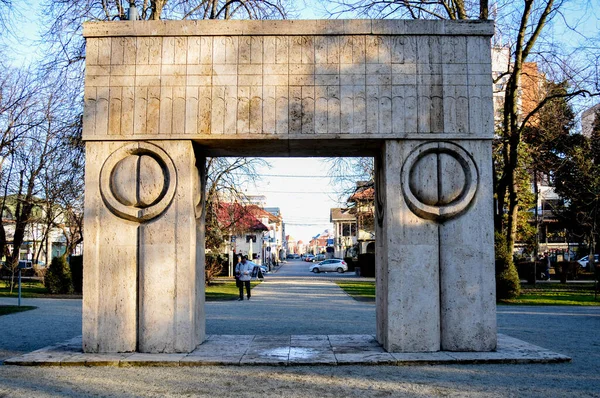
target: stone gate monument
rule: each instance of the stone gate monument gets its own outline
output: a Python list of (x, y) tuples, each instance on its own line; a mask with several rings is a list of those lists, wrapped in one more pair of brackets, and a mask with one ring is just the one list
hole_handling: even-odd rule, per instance
[(86, 147), (83, 343), (84, 352), (137, 352), (156, 353), (190, 352), (205, 339), (204, 287), (204, 169), (206, 156), (374, 156), (376, 160), (376, 220), (377, 338), (386, 350), (399, 352), (460, 351), (490, 351), (496, 348), (496, 325), (493, 238), (491, 147), (493, 123), (490, 40), (494, 26), (489, 22), (332, 20), (328, 21), (134, 21), (85, 24), (84, 34), (87, 39), (84, 128)]

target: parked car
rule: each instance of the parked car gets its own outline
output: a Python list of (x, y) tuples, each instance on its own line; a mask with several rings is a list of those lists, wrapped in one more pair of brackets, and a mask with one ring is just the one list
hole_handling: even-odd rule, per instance
[(259, 265), (251, 261), (247, 260), (247, 264), (248, 263), (253, 266), (253, 268), (258, 266), (261, 270), (262, 274), (264, 275), (269, 272), (267, 267), (263, 265)]
[(300, 259), (300, 255), (298, 254), (293, 254), (293, 259)]
[(312, 262), (318, 262), (322, 261), (326, 259), (326, 255), (324, 254), (317, 254), (312, 260)]
[(332, 271), (336, 271), (339, 273), (343, 273), (347, 271), (348, 267), (345, 261), (341, 259), (328, 259), (312, 265), (309, 267), (309, 271), (315, 273)]
[(315, 256), (311, 254), (307, 254), (306, 256), (305, 254), (304, 261), (308, 262), (312, 262), (312, 261), (314, 257)]
[[(581, 267), (586, 268), (589, 261), (589, 256), (585, 256), (577, 261), (580, 265)], [(599, 256), (600, 255), (596, 254), (594, 256), (594, 261), (596, 264), (599, 260)]]

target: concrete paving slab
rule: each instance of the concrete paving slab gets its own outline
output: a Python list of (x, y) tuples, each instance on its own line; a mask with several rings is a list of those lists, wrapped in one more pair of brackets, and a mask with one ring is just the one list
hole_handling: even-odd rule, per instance
[(339, 365), (394, 365), (398, 363), (393, 356), (389, 353), (385, 352), (362, 352), (358, 353), (335, 353), (336, 360)]
[(190, 355), (185, 357), (180, 360), (180, 366), (188, 366), (192, 367), (197, 366), (222, 366), (239, 365), (242, 358), (243, 354), (237, 355)]
[(160, 366), (257, 365), (283, 366), (298, 365), (393, 365), (456, 364), (513, 363), (547, 363), (568, 362), (572, 358), (499, 333), (498, 340), (498, 350), (491, 352), (442, 352), (420, 353), (386, 353), (381, 345), (373, 342), (373, 335), (359, 335), (227, 336), (210, 335), (203, 344), (191, 353), (167, 354), (144, 354), (140, 353), (108, 354), (84, 354), (76, 344), (79, 340), (76, 339), (39, 350), (6, 360), (6, 365), (39, 366), (123, 366), (127, 367)]
[(408, 365), (439, 364), (447, 364), (458, 363), (458, 359), (455, 358), (445, 352), (432, 352), (428, 353), (391, 353), (398, 365)]
[(72, 356), (66, 359), (61, 362), (61, 366), (80, 366), (82, 361), (83, 361), (84, 366), (95, 367), (100, 367), (104, 366), (111, 367), (118, 367), (122, 361), (132, 355), (132, 353), (114, 354), (88, 354), (80, 353), (80, 354)]
[(119, 366), (179, 366), (179, 362), (188, 355), (187, 353), (183, 354), (162, 354), (136, 353), (131, 355), (120, 361)]
[(290, 348), (290, 353), (288, 361), (288, 365), (292, 366), (297, 365), (337, 365), (338, 363), (336, 358), (333, 352), (329, 352), (322, 350), (315, 350), (311, 348), (297, 347)]

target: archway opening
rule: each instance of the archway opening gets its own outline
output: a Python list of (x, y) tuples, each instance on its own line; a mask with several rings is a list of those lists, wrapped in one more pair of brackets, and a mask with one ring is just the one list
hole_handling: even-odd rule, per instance
[[(376, 335), (374, 255), (366, 256), (366, 247), (375, 240), (373, 157), (287, 157), (233, 158), (230, 154), (221, 163), (208, 160), (208, 164), (236, 164), (245, 166), (232, 171), (232, 179), (225, 182), (235, 184), (236, 195), (220, 198), (221, 226), (230, 227), (219, 234), (224, 238), (218, 250), (229, 261), (223, 267), (217, 282), (231, 281), (239, 253), (248, 256), (251, 261), (265, 268), (264, 282), (252, 289), (252, 301), (245, 303), (229, 302), (230, 308), (207, 301), (206, 334), (264, 335), (365, 334)], [(231, 193), (231, 189), (211, 189), (211, 171), (209, 165), (207, 191)], [(215, 249), (207, 246), (207, 256)], [(239, 312), (239, 308), (246, 308), (250, 313)], [(219, 307), (217, 312), (212, 311), (214, 305)], [(206, 297), (211, 297), (209, 285)], [(207, 219), (207, 238), (210, 226)]]

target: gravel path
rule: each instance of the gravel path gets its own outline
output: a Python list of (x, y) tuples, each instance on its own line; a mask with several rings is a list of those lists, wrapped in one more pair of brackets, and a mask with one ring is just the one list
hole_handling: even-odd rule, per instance
[[(433, 397), (437, 396), (478, 397), (600, 397), (600, 307), (533, 307), (499, 306), (498, 311), (499, 332), (524, 340), (572, 357), (574, 362), (565, 364), (507, 365), (455, 365), (394, 367), (386, 366), (239, 367), (159, 368), (47, 368), (0, 366), (0, 397), (113, 396), (138, 396), (161, 397), (168, 396), (255, 397)], [(375, 328), (375, 305), (353, 301), (331, 282), (322, 279), (305, 281), (299, 286), (284, 278), (273, 278), (256, 289), (250, 302), (207, 303), (207, 332), (213, 334), (240, 334), (244, 333), (281, 334), (373, 333)], [(27, 300), (24, 305), (38, 305), (41, 309), (0, 317), (0, 358), (47, 345), (80, 334), (81, 300)], [(5, 304), (7, 299), (0, 298), (0, 304)]]

